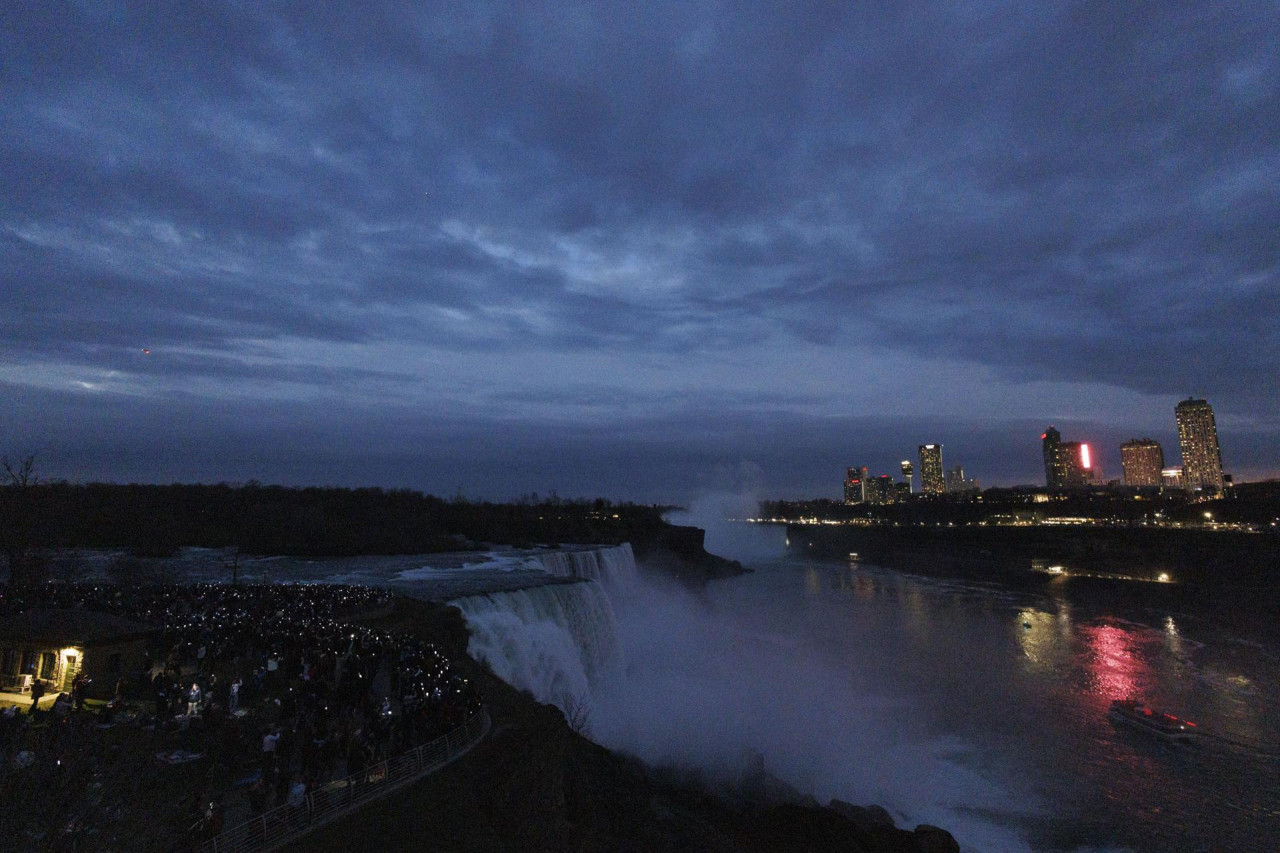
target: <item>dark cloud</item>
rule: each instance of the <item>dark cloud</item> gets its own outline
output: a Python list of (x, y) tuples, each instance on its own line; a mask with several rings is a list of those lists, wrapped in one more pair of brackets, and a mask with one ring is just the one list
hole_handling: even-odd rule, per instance
[[(0, 377), (46, 394), (111, 381), (155, 402), (209, 392), (259, 402), (279, 393), (402, 404), (433, 395), (482, 420), (501, 399), (516, 407), (561, 398), (570, 410), (683, 419), (690, 397), (722, 411), (726, 429), (785, 411), (897, 415), (887, 397), (857, 394), (833, 374), (825, 403), (794, 357), (868, 365), (858, 384), (927, 389), (938, 364), (959, 365), (1003, 389), (966, 420), (999, 421), (1032, 381), (1058, 383), (1063, 394), (1122, 388), (1133, 406), (1098, 415), (1123, 418), (1145, 402), (1206, 393), (1230, 423), (1278, 431), (1280, 223), (1280, 59), (1280, 17), (1272, 4), (937, 4), (872, 8), (788, 3), (753, 7), (751, 14), (691, 3), (548, 4), (208, 6), (198, 12), (109, 3), (20, 5), (0, 30), (0, 293)], [(91, 423), (104, 395), (87, 391), (78, 418)], [(1249, 458), (1256, 470), (1274, 470), (1275, 459)], [(138, 361), (143, 346), (166, 358)]]

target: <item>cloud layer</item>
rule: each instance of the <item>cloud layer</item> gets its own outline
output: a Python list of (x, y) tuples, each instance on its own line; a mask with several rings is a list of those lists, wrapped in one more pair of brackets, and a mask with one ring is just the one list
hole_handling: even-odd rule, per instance
[[(1274, 473), (1280, 355), (1280, 144), (1280, 23), (1274, 4), (1124, 6), (977, 4), (847, 11), (816, 5), (592, 4), (423, 5), (213, 6), (198, 12), (95, 3), (69, 7), (23, 6), (0, 33), (4, 95), (0, 113), (0, 379), (33, 410), (5, 425), (15, 443), (57, 434), (66, 477), (104, 471), (130, 453), (99, 439), (114, 413), (172, 412), (174, 435), (204, 435), (201, 407), (243, 415), (285, 406), (297, 420), (380, 435), (370, 457), (395, 449), (405, 421), (454, 425), (447, 442), (519, 428), (543, 449), (497, 498), (549, 483), (578, 446), (581, 489), (619, 460), (645, 457), (635, 435), (653, 429), (702, 476), (724, 463), (759, 458), (772, 485), (786, 489), (837, 476), (759, 444), (769, 424), (850, 423), (861, 418), (899, 427), (851, 433), (825, 451), (843, 460), (895, 458), (942, 432), (1020, 436), (1024, 424), (1061, 421), (1122, 438), (1144, 430), (1172, 442), (1172, 403), (1193, 393), (1217, 407), (1229, 468)], [(322, 441), (273, 457), (267, 444), (252, 446), (272, 477), (324, 478)], [(1036, 453), (981, 448), (990, 479), (1031, 479)], [(687, 492), (677, 465), (635, 495)], [(705, 418), (738, 443), (703, 448), (698, 423)], [(189, 461), (174, 455), (149, 476), (178, 476)], [(566, 423), (591, 432), (589, 446), (561, 440)], [(76, 412), (70, 424), (48, 419), (64, 403)], [(217, 463), (182, 476), (221, 479)]]

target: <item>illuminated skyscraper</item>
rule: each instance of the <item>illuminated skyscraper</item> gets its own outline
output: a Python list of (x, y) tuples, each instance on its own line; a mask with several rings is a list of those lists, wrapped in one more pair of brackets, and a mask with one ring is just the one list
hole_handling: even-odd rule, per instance
[(1061, 475), (1061, 488), (1079, 488), (1094, 484), (1097, 479), (1091, 446), (1085, 442), (1062, 442), (1059, 447), (1059, 459)]
[(849, 504), (858, 504), (867, 502), (867, 490), (868, 470), (866, 466), (861, 467), (851, 467), (847, 469), (844, 485), (844, 503)]
[(1190, 398), (1178, 404), (1175, 409), (1183, 466), (1183, 485), (1189, 492), (1199, 488), (1220, 493), (1224, 487), (1223, 469), (1214, 413), (1207, 400)]
[(1066, 483), (1067, 464), (1060, 433), (1051, 425), (1045, 431), (1041, 437), (1046, 480), (1046, 486), (1051, 489), (1063, 487)]
[(871, 477), (866, 480), (866, 503), (879, 505), (895, 503), (897, 499), (896, 485), (890, 475), (881, 475), (875, 477)]
[(918, 447), (921, 475), (921, 491), (926, 494), (945, 494), (945, 483), (942, 459), (942, 444), (925, 444)]
[(903, 479), (907, 487), (908, 494), (913, 491), (913, 482), (914, 466), (910, 460), (903, 460), (901, 463), (901, 471)]
[(1051, 425), (1041, 436), (1046, 479), (1046, 486), (1051, 489), (1076, 488), (1090, 485), (1098, 479), (1091, 448), (1087, 443), (1077, 442), (1062, 442), (1060, 433)]
[(1130, 440), (1121, 445), (1121, 455), (1124, 483), (1128, 486), (1161, 486), (1164, 466), (1164, 455), (1160, 442), (1147, 438)]

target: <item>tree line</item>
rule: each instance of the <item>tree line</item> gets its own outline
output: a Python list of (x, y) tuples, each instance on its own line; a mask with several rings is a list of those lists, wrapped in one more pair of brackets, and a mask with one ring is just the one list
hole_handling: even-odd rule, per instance
[[(259, 484), (174, 485), (38, 482), (28, 465), (22, 478), (11, 476), (0, 488), (0, 535), (13, 579), (37, 574), (39, 553), (74, 548), (124, 549), (139, 557), (166, 557), (182, 547), (232, 548), (249, 555), (338, 556), (424, 553), (461, 550), (483, 543), (515, 545), (618, 542), (649, 534), (666, 525), (662, 517), (669, 507), (595, 500), (527, 497), (513, 504), (442, 498), (409, 489), (292, 487)], [(21, 466), (11, 466), (11, 474), (21, 473)]]

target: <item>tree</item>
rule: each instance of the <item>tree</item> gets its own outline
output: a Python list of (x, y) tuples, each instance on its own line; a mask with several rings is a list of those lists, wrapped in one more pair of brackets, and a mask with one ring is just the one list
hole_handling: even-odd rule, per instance
[(591, 737), (590, 712), (590, 704), (589, 697), (585, 694), (569, 695), (564, 696), (565, 705), (563, 713), (567, 724), (574, 732), (585, 737)]
[(232, 585), (239, 585), (239, 576), (243, 555), (239, 546), (236, 545), (231, 547), (230, 552), (222, 558), (223, 565), (230, 571)]
[(15, 589), (31, 588), (43, 582), (43, 575), (47, 567), (43, 562), (33, 559), (33, 531), (35, 519), (35, 490), (40, 480), (35, 472), (35, 455), (30, 455), (15, 464), (6, 456), (0, 459), (4, 481), (0, 485), (0, 541), (8, 561), (11, 587)]

